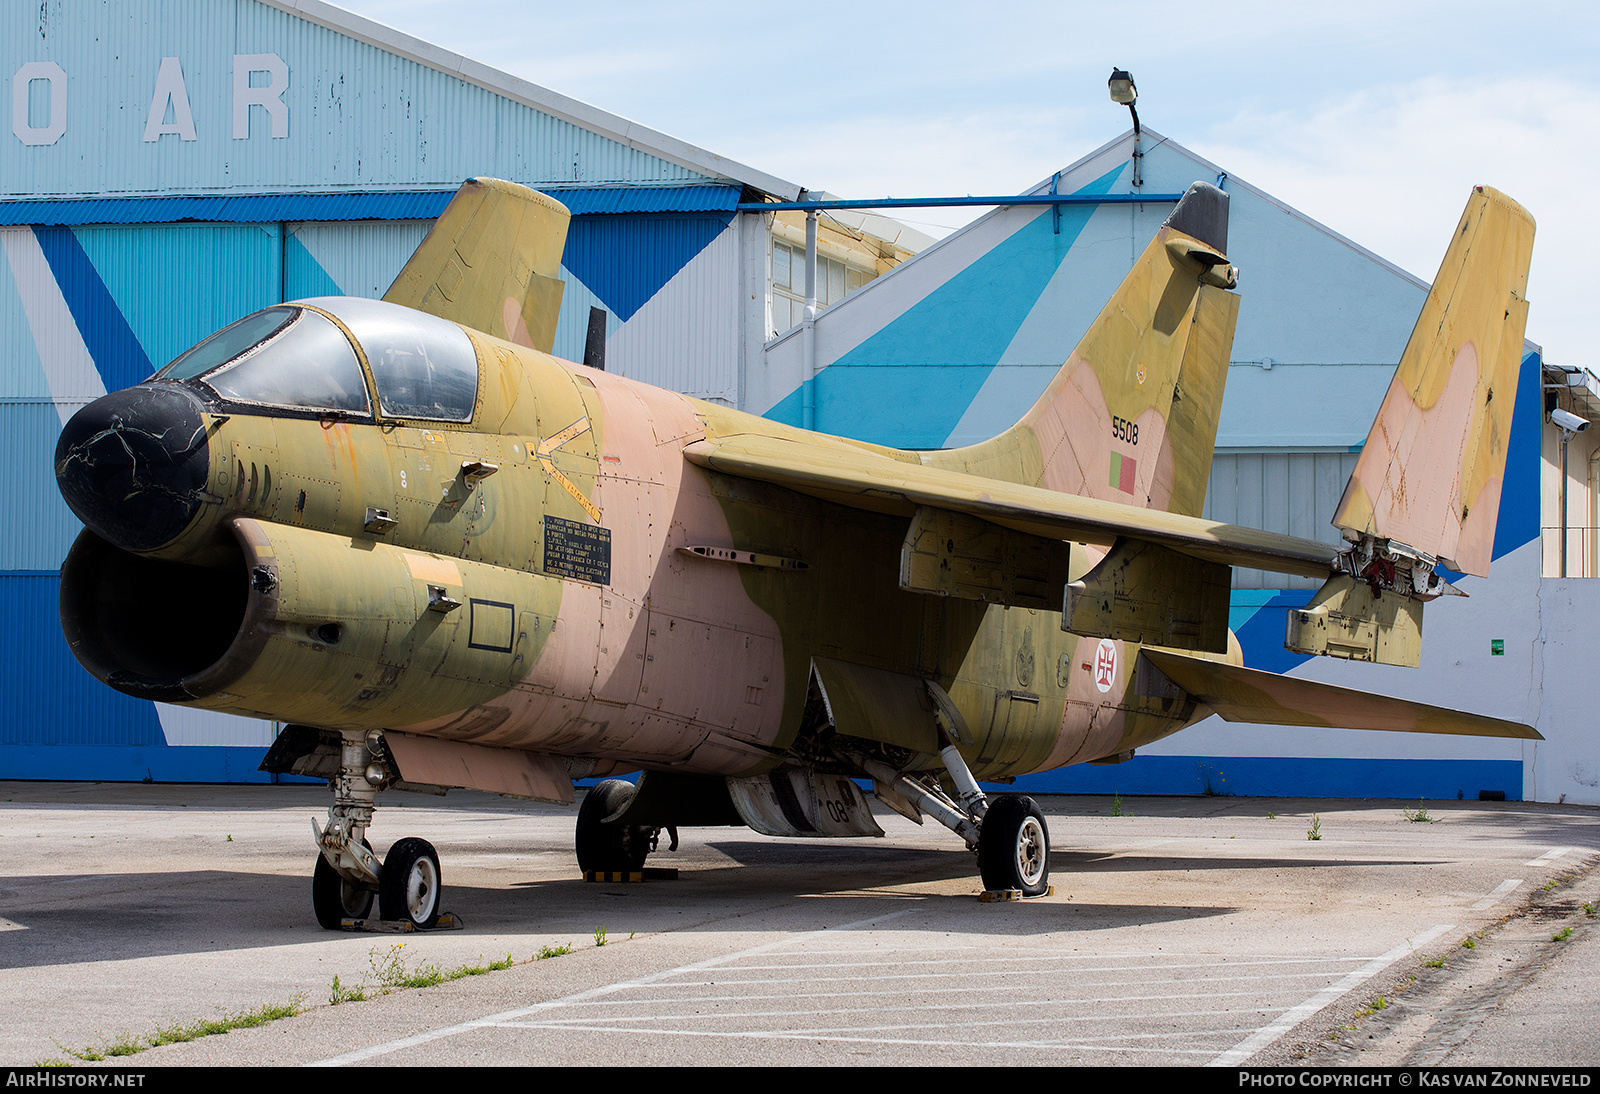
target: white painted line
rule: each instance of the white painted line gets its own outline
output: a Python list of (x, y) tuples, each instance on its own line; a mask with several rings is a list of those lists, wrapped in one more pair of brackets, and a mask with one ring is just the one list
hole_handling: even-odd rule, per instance
[[(795, 1039), (818, 1042), (898, 1045), (992, 1049), (1017, 1049), (1028, 1048), (1055, 1051), (1154, 1052), (1171, 1055), (1203, 1055), (1207, 1049), (1157, 1048), (1096, 1044), (1089, 1040), (1082, 1043), (1062, 1043), (1035, 1040), (1017, 1041), (994, 1041), (853, 1036), (833, 1030), (770, 1031), (766, 1030), (722, 1031), (673, 1029), (630, 1029), (628, 1034), (646, 1034), (675, 1037), (711, 1037), (728, 1039), (789, 1040)], [(1238, 1029), (1219, 1030), (1187, 1030), (1157, 1035), (1132, 1035), (1138, 1038), (1161, 1036), (1189, 1038), (1211, 1034), (1237, 1035)], [(587, 1027), (571, 1026), (536, 1025), (530, 1028), (603, 1033), (617, 1033), (614, 1026), (599, 1025)]]
[(374, 1058), (419, 1045), (483, 1028), (509, 1022), (551, 1009), (650, 984), (685, 973), (718, 966), (742, 958), (801, 943), (813, 937), (825, 936), (832, 932), (849, 931), (892, 920), (919, 910), (909, 908), (902, 910), (780, 939), (773, 942), (627, 981), (617, 982), (530, 1006), (495, 1014), (388, 1042), (312, 1063), (307, 1066), (342, 1066)]
[(1522, 864), (1529, 867), (1542, 867), (1552, 863), (1574, 849), (1569, 847), (1557, 847), (1549, 850), (1537, 858)]
[(1507, 879), (1485, 897), (1471, 906), (1469, 910), (1478, 911), (1486, 910), (1498, 903), (1507, 895), (1515, 890), (1523, 883), (1521, 879)]
[(24, 925), (19, 924), (3, 918), (0, 918), (0, 932), (16, 931), (29, 929)]
[[(1258, 965), (1302, 965), (1323, 966), (1330, 962), (1354, 963), (1365, 959), (1340, 956), (1279, 957), (1221, 961), (1211, 954), (1207, 961), (1134, 964), (1119, 962), (1114, 964), (1066, 969), (1040, 969), (1039, 962), (1059, 959), (1051, 955), (1011, 954), (983, 954), (970, 960), (952, 960), (948, 958), (934, 958), (923, 960), (851, 961), (851, 969), (864, 969), (878, 967), (901, 968), (918, 965), (931, 965), (943, 971), (939, 975), (948, 977), (950, 968), (967, 964), (980, 965), (986, 974), (1051, 972), (1066, 973), (1076, 977), (1099, 972), (1123, 973), (1188, 969), (1228, 969)], [(730, 971), (780, 971), (840, 968), (838, 962), (796, 962), (758, 965), (740, 965)], [(1004, 969), (997, 967), (1006, 962), (1022, 963), (1024, 968)], [(1103, 955), (1075, 955), (1075, 960), (1102, 959)], [(829, 951), (842, 956), (874, 951)], [(813, 956), (814, 950), (798, 956)]]
[[(1175, 1000), (1194, 998), (1261, 998), (1263, 994), (1303, 993), (1307, 987), (1288, 985), (1266, 989), (1256, 988), (1238, 992), (1221, 992), (1206, 990), (1182, 992), (1167, 990), (1154, 995), (1136, 995), (1120, 991), (1098, 996), (1070, 997), (1030, 997), (1030, 1003), (1047, 1004), (1095, 1004)], [(804, 992), (784, 991), (762, 994), (745, 993), (721, 995), (686, 995), (661, 997), (583, 1000), (580, 1005), (590, 1008), (613, 1007), (631, 1007), (646, 1004), (657, 1005), (735, 1002), (753, 1002), (762, 1000), (837, 999), (840, 991), (836, 989), (823, 992)], [(981, 986), (964, 986), (944, 988), (921, 987), (876, 993), (876, 998), (914, 994), (919, 1000), (941, 995), (957, 995), (968, 997), (997, 993), (1007, 997), (1015, 993), (1016, 985)], [(1216, 981), (1165, 982), (1148, 980), (1139, 982), (1141, 987), (1149, 988), (1163, 984), (1175, 988), (1177, 984), (1193, 984), (1199, 989), (1209, 989)], [(1327, 973), (1322, 978), (1305, 975), (1278, 979), (1319, 980), (1333, 974)], [(1238, 978), (1255, 984), (1265, 978)], [(995, 1005), (988, 1003), (972, 1003), (972, 1007)]]
[(1403, 957), (1414, 953), (1417, 949), (1454, 928), (1451, 924), (1436, 926), (1349, 973), (1333, 985), (1286, 1012), (1271, 1024), (1258, 1030), (1230, 1049), (1207, 1062), (1208, 1067), (1234, 1067), (1313, 1014), (1327, 1006)]
[[(832, 983), (862, 986), (930, 980), (946, 982), (954, 975), (950, 970), (936, 972), (858, 976), (845, 973), (833, 976), (807, 975), (806, 982), (812, 985)], [(1173, 986), (1188, 985), (1202, 993), (1218, 983), (1239, 981), (1253, 983), (1265, 980), (1317, 980), (1323, 977), (1314, 971), (1275, 973), (1253, 973), (1229, 976), (1216, 975), (1183, 979), (1170, 978), (1159, 981)], [(793, 985), (793, 978), (736, 978), (742, 969), (735, 967), (727, 970), (715, 980), (687, 981), (650, 985), (668, 990), (716, 986), (752, 986), (775, 985), (781, 988)], [(979, 991), (1000, 992), (1016, 990), (1024, 977), (1061, 977), (1062, 970), (1044, 969), (1040, 970), (1009, 970), (993, 974), (990, 979), (998, 982), (960, 989), (969, 992)], [(890, 989), (886, 994), (922, 993), (929, 990), (913, 983), (898, 989)], [(1219, 972), (1232, 966), (1219, 964), (1211, 967)], [(1120, 984), (1125, 981), (1111, 980), (1101, 986)], [(781, 992), (785, 998), (793, 993)], [(1147, 984), (1157, 977), (1142, 981)]]
[[(882, 1006), (819, 1010), (810, 1007), (803, 1011), (753, 1010), (745, 1012), (718, 1010), (713, 1017), (699, 1012), (684, 1014), (661, 1013), (645, 1014), (610, 1013), (600, 1014), (591, 1012), (570, 1018), (551, 1018), (528, 1022), (506, 1022), (501, 1025), (534, 1028), (555, 1028), (565, 1024), (585, 1025), (600, 1022), (622, 1023), (641, 1021), (689, 1021), (714, 1017), (718, 1021), (731, 1017), (775, 1017), (787, 1014), (840, 1014), (881, 1011)], [(1071, 998), (1049, 997), (1029, 997), (1026, 1004), (1031, 1008), (1064, 1005), (1097, 1005), (1179, 1001), (1199, 998), (1214, 1000), (1234, 998), (1260, 1000), (1266, 995), (1293, 993), (1294, 998), (1303, 997), (1306, 987), (1232, 992), (1212, 992), (1201, 995), (1176, 995), (1172, 993)], [(679, 999), (636, 999), (591, 1001), (579, 1004), (584, 1007), (649, 1005), (655, 1007), (769, 1000), (837, 999), (838, 992), (760, 995), (692, 996)], [(921, 1011), (990, 1011), (994, 1004), (970, 1002), (949, 1004), (925, 1004), (916, 1008)], [(1103, 1018), (1097, 1015), (1074, 1015), (1071, 1020), (1078, 1023), (1099, 1020), (1127, 1021), (1126, 1015), (1116, 1014)], [(1152, 1011), (1150, 1015), (1163, 1019), (1195, 1013), (1216, 1014), (1214, 1007), (1204, 1012), (1170, 1011)], [(948, 993), (972, 994), (968, 989), (944, 989)], [(921, 1000), (931, 993), (918, 991), (916, 996)]]

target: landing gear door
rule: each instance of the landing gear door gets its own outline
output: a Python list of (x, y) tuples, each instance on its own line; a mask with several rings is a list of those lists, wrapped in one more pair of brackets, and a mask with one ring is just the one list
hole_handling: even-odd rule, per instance
[(761, 776), (728, 779), (728, 788), (736, 809), (751, 828), (765, 835), (799, 837), (845, 837), (880, 836), (884, 834), (873, 817), (868, 799), (856, 784), (845, 776), (819, 773), (805, 768), (791, 767), (778, 769)]

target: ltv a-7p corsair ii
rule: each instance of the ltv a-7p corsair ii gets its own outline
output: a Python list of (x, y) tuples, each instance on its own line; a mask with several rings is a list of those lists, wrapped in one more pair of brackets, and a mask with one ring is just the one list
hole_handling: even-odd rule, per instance
[(575, 779), (642, 771), (636, 786), (609, 777), (587, 793), (577, 819), (577, 857), (584, 870), (638, 870), (662, 829), (732, 823), (791, 838), (881, 835), (861, 783), (897, 813), (944, 824), (976, 851), (984, 886), (1038, 895), (1049, 885), (1049, 831), (1030, 797), (986, 794), (979, 784), (1078, 763), (1114, 762), (1211, 714), (1249, 722), (1536, 738), (1524, 725), (1247, 669), (1227, 624), (1232, 566), (1326, 579), (1307, 607), (1290, 613), (1288, 644), (1295, 651), (1416, 666), (1424, 602), (1450, 590), (1439, 569), (1487, 574), (1521, 356), (1533, 220), (1495, 190), (1474, 190), (1335, 516), (1344, 541), (1336, 546), (1201, 519), (1238, 305), (1227, 249), (1227, 195), (1202, 183), (1187, 192), (1035, 405), (1004, 434), (965, 449), (911, 452), (805, 431), (551, 357), (568, 210), (539, 192), (487, 178), (466, 182), (383, 299), (317, 298), (268, 307), (221, 330), (142, 383), (89, 404), (65, 426), (55, 455), (60, 491), (86, 526), (62, 567), (61, 622), (75, 655), (98, 679), (134, 697), (286, 722), (263, 767), (329, 778), (334, 802), (317, 834), (313, 906), (325, 927), (371, 914), (428, 927), (439, 917), (441, 868), (430, 843), (403, 837), (379, 860), (366, 842), (377, 794), (391, 787), (464, 787), (570, 804)]

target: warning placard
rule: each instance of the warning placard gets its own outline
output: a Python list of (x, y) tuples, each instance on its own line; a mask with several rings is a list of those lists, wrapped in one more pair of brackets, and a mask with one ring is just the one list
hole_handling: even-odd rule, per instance
[(611, 535), (608, 528), (584, 524), (548, 515), (544, 519), (544, 547), (543, 570), (550, 575), (604, 585), (609, 584)]

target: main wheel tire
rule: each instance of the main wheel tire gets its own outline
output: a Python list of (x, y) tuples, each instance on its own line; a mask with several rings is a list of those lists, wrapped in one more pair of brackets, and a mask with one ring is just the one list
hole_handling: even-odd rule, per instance
[(1042, 813), (1031, 797), (1019, 795), (1002, 795), (992, 802), (980, 828), (978, 850), (980, 874), (987, 890), (1020, 890), (1026, 896), (1040, 896), (1048, 890), (1049, 866), (1049, 835)]
[(649, 852), (649, 842), (652, 831), (649, 827), (602, 823), (603, 819), (625, 808), (635, 792), (635, 786), (623, 780), (613, 779), (599, 782), (586, 793), (578, 812), (575, 840), (579, 869), (585, 873), (635, 871), (640, 870)]
[(341, 876), (320, 852), (316, 860), (313, 878), (313, 907), (319, 925), (328, 930), (340, 930), (344, 919), (365, 919), (370, 913), (375, 894), (372, 890), (359, 887)]
[(390, 848), (380, 876), (379, 903), (383, 920), (406, 922), (423, 929), (434, 927), (439, 918), (441, 908), (442, 880), (438, 856), (433, 846), (423, 839), (406, 838), (398, 841)]

